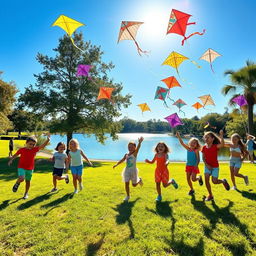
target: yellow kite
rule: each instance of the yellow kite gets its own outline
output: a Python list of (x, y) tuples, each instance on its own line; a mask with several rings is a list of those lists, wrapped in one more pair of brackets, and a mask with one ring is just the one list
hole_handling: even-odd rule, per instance
[(148, 103), (144, 103), (136, 105), (139, 106), (142, 112), (142, 113), (146, 111), (151, 111), (151, 110), (147, 104)]
[(57, 19), (52, 25), (53, 26), (58, 26), (64, 30), (69, 36), (71, 40), (73, 45), (78, 49), (82, 51), (78, 46), (76, 46), (72, 37), (72, 35), (75, 31), (75, 30), (81, 26), (84, 26), (85, 24), (79, 22), (64, 15), (60, 15)]

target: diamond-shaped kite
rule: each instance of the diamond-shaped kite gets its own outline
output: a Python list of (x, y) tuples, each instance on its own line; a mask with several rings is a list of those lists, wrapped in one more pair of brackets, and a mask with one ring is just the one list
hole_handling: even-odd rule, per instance
[(177, 114), (178, 113), (174, 113), (174, 114), (168, 116), (163, 119), (166, 119), (169, 123), (172, 128), (173, 128), (180, 125), (184, 125), (183, 124), (181, 120)]

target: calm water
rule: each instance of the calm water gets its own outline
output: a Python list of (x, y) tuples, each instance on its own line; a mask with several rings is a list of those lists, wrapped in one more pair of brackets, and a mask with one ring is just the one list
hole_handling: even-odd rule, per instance
[[(110, 138), (106, 140), (105, 145), (103, 145), (96, 141), (95, 136), (89, 137), (85, 136), (81, 134), (74, 134), (74, 138), (78, 139), (81, 149), (83, 149), (87, 156), (92, 159), (116, 160), (120, 160), (127, 151), (128, 142), (132, 140), (137, 142), (138, 138), (141, 136), (145, 137), (138, 155), (138, 161), (143, 161), (147, 158), (149, 159), (153, 158), (154, 154), (153, 150), (155, 146), (158, 142), (163, 141), (171, 148), (171, 152), (169, 158), (173, 161), (186, 161), (186, 151), (179, 143), (178, 139), (167, 134), (160, 134), (131, 133), (127, 134), (119, 134), (119, 139), (113, 142)], [(56, 146), (58, 142), (62, 141), (66, 143), (66, 136), (56, 135), (51, 135), (51, 144), (48, 148), (52, 149)], [(228, 152), (225, 148), (224, 151), (220, 151), (219, 160), (228, 160)], [(189, 140), (184, 139), (184, 143)]]

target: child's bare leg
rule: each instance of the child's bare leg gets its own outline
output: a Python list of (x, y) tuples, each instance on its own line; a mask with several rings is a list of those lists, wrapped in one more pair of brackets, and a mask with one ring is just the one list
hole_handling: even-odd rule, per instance
[(193, 185), (191, 181), (191, 173), (188, 173), (187, 171), (186, 175), (187, 179), (187, 182), (191, 190), (193, 190)]
[(26, 193), (28, 193), (30, 186), (30, 180), (26, 180), (25, 183), (26, 181), (25, 192)]
[(209, 196), (213, 196), (212, 193), (210, 182), (210, 175), (207, 173), (205, 173), (205, 182), (207, 190), (208, 190)]
[(125, 188), (127, 196), (130, 196), (130, 191), (129, 182), (125, 182)]
[(57, 176), (55, 175), (53, 175), (53, 185), (55, 189), (57, 186)]
[(82, 183), (82, 176), (78, 175), (77, 176), (78, 182), (81, 183)]
[(239, 173), (240, 168), (234, 168), (234, 176), (242, 178), (246, 177), (245, 176)]
[(237, 187), (236, 186), (235, 178), (234, 171), (234, 167), (230, 166), (230, 170), (231, 180), (233, 184), (233, 186)]
[(72, 174), (73, 178), (73, 184), (76, 191), (77, 189), (77, 175), (76, 174)]
[(156, 189), (159, 196), (161, 196), (161, 183), (160, 182), (156, 182)]
[(224, 181), (212, 176), (212, 180), (213, 184), (223, 184), (224, 182)]

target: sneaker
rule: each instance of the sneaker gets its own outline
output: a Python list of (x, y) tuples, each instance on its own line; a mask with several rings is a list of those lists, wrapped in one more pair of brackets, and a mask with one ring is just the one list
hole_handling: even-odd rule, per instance
[(237, 190), (237, 188), (238, 187), (235, 186), (231, 187), (231, 190)]
[(65, 180), (66, 184), (70, 183), (69, 182), (69, 177), (70, 176), (66, 175)]
[(204, 201), (213, 201), (214, 200), (213, 196), (210, 196), (210, 195), (204, 199), (206, 200)]
[(138, 183), (141, 185), (139, 186), (143, 186), (143, 182), (142, 178), (138, 178), (140, 179)]
[(157, 202), (161, 202), (162, 200), (162, 196), (160, 195), (158, 195), (156, 199)]
[(173, 180), (172, 178), (171, 183), (176, 190), (178, 187), (178, 185), (174, 179)]
[(53, 192), (55, 192), (59, 189), (55, 188), (54, 188), (50, 191)]
[(28, 199), (29, 196), (28, 193), (25, 193), (23, 197), (23, 199)]
[(191, 196), (195, 194), (195, 191), (194, 190), (190, 190), (188, 193), (188, 195), (192, 195)]
[(199, 175), (199, 180), (198, 181), (200, 186), (204, 185), (203, 184), (203, 180), (201, 175)]
[(223, 181), (223, 184), (225, 188), (227, 191), (230, 190), (230, 185), (228, 183), (226, 179), (221, 180)]
[(13, 192), (17, 192), (18, 189), (20, 184), (19, 183), (15, 183), (12, 189)]
[(78, 194), (78, 190), (76, 188), (74, 191), (74, 194)]
[(249, 184), (249, 180), (248, 176), (244, 176), (244, 181), (246, 186), (250, 185)]
[(130, 196), (126, 196), (123, 200), (124, 202), (128, 202), (130, 198)]
[(83, 189), (83, 184), (81, 183), (79, 183), (79, 188), (81, 192)]

